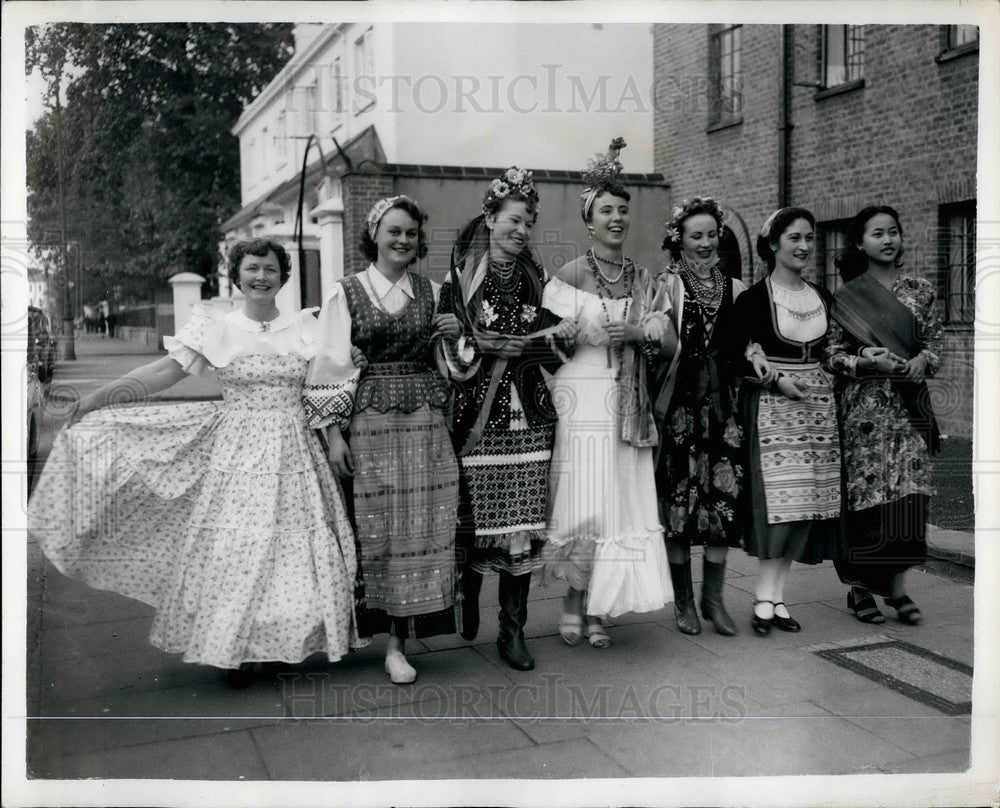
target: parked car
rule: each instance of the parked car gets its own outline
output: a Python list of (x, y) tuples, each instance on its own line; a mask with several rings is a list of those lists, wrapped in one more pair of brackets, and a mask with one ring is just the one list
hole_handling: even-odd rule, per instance
[(33, 362), (37, 363), (38, 370), (37, 375), (42, 385), (47, 385), (52, 379), (56, 358), (56, 341), (50, 333), (48, 319), (42, 310), (33, 306), (28, 306), (27, 362), (29, 365)]
[(39, 444), (39, 434), (45, 397), (38, 373), (37, 361), (32, 360), (27, 363), (26, 372), (26, 467), (29, 489), (33, 479)]

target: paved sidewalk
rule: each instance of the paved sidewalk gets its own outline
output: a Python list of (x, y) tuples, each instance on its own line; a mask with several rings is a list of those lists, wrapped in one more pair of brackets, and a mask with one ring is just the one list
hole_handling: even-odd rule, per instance
[[(694, 638), (677, 632), (671, 608), (611, 621), (612, 649), (566, 646), (557, 634), (562, 590), (533, 583), (527, 632), (538, 666), (531, 673), (514, 672), (497, 657), (496, 577), (487, 577), (482, 598), (482, 628), (475, 643), (451, 636), (407, 644), (419, 678), (413, 686), (391, 686), (382, 668), (384, 637), (336, 664), (318, 658), (263, 675), (246, 691), (230, 690), (215, 669), (187, 664), (148, 645), (152, 609), (112, 593), (94, 590), (59, 574), (29, 541), (28, 769), (39, 778), (134, 777), (224, 780), (354, 780), (464, 778), (613, 778), (687, 776), (955, 772), (969, 765), (974, 592), (970, 582), (918, 569), (909, 574), (908, 589), (926, 616), (921, 627), (902, 626), (887, 612), (884, 626), (863, 625), (850, 613), (832, 564), (792, 566), (785, 599), (804, 631), (757, 637), (749, 627), (757, 562), (740, 551), (731, 551), (724, 597), (741, 633), (728, 639), (707, 629)], [(98, 354), (81, 339), (76, 369), (60, 363), (56, 378), (78, 391), (112, 376), (153, 356)], [(188, 396), (209, 394), (202, 380), (186, 380)], [(694, 559), (695, 580), (700, 581), (700, 558)]]

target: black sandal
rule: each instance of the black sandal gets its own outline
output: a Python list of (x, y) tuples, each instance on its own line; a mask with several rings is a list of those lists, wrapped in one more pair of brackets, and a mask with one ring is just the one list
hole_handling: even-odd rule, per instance
[(915, 625), (921, 622), (922, 616), (920, 610), (909, 596), (903, 595), (897, 598), (885, 598), (886, 604), (897, 610), (897, 619), (902, 623), (910, 625)]
[[(768, 635), (775, 621), (774, 615), (770, 618), (763, 618), (758, 616), (755, 610), (752, 615), (751, 625), (755, 633), (760, 636), (764, 636)], [(754, 606), (760, 603), (769, 603), (774, 605), (772, 601), (766, 600), (754, 600)]]
[[(884, 616), (878, 607), (871, 593), (864, 589), (853, 587), (849, 590), (847, 597), (847, 606), (852, 610), (859, 621), (871, 624), (882, 624), (885, 620)], [(855, 592), (864, 592), (862, 596), (857, 596)]]

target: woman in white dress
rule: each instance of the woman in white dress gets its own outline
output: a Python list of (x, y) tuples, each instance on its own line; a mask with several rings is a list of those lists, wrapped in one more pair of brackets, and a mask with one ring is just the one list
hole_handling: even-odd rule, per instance
[(658, 512), (652, 459), (657, 436), (648, 390), (652, 365), (670, 361), (677, 348), (676, 332), (668, 314), (672, 309), (668, 286), (655, 283), (649, 272), (624, 256), (623, 246), (630, 224), (630, 195), (620, 182), (621, 165), (617, 158), (624, 141), (614, 140), (607, 155), (598, 157), (583, 174), (587, 188), (582, 195), (581, 212), (593, 242), (586, 254), (565, 265), (546, 287), (542, 305), (556, 316), (577, 322), (576, 349), (572, 359), (555, 373), (551, 390), (558, 418), (552, 464), (551, 516), (544, 554), (546, 578), (564, 580), (569, 584), (558, 631), (568, 645), (578, 644), (585, 630), (590, 646), (607, 649), (611, 644), (603, 619), (627, 613), (658, 610), (673, 599)]
[[(166, 652), (183, 653), (185, 661), (227, 669), (230, 685), (248, 685), (256, 662), (296, 663), (319, 651), (336, 662), (358, 641), (353, 610), (356, 552), (340, 489), (316, 434), (307, 427), (301, 392), (316, 341), (314, 310), (282, 315), (274, 299), (290, 273), (290, 260), (281, 245), (263, 238), (237, 243), (230, 252), (230, 277), (245, 294), (244, 308), (225, 315), (205, 306), (196, 307), (189, 322), (176, 336), (163, 338), (169, 354), (82, 398), (71, 420), (86, 417), (59, 433), (29, 508), (28, 529), (38, 536), (44, 553), (61, 572), (97, 588), (115, 591), (156, 607), (149, 641)], [(224, 401), (135, 407), (108, 406), (138, 402), (210, 367), (217, 370)]]

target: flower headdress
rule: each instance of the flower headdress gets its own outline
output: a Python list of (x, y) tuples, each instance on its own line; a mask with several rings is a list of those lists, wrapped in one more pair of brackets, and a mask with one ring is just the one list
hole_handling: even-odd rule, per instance
[(588, 161), (588, 168), (582, 172), (582, 179), (587, 187), (581, 196), (581, 214), (586, 223), (594, 202), (599, 194), (606, 191), (617, 193), (624, 189), (618, 180), (624, 168), (618, 159), (620, 151), (628, 145), (622, 137), (616, 137), (611, 142), (606, 154), (597, 154)]
[(681, 201), (672, 211), (670, 220), (666, 222), (666, 229), (664, 249), (672, 248), (679, 249), (681, 241), (681, 228), (684, 221), (696, 213), (706, 213), (714, 218), (722, 226), (725, 220), (725, 214), (717, 201), (710, 197), (693, 197)]
[(494, 213), (499, 209), (505, 199), (511, 196), (526, 202), (533, 210), (537, 211), (539, 204), (539, 196), (533, 182), (533, 175), (531, 171), (514, 166), (509, 168), (499, 177), (493, 180), (484, 196), (482, 209), (484, 214)]
[(391, 197), (382, 199), (377, 202), (370, 211), (366, 219), (366, 226), (369, 237), (374, 240), (378, 225), (382, 217), (401, 200), (405, 200), (414, 204), (412, 199), (403, 194)]

